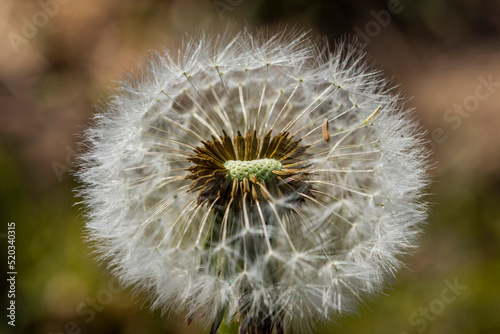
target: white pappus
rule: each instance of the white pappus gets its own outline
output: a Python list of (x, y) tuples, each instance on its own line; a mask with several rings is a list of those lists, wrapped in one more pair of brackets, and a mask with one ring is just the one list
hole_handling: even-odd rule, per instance
[(317, 323), (329, 321), (339, 315), (354, 312), (361, 301), (378, 293), (402, 265), (402, 256), (415, 247), (420, 228), (426, 217), (426, 206), (422, 199), (427, 182), (427, 155), (419, 126), (380, 74), (365, 64), (364, 56), (346, 43), (341, 43), (331, 53), (303, 34), (291, 32), (268, 36), (261, 32), (245, 32), (185, 38), (179, 51), (166, 50), (151, 57), (136, 75), (128, 75), (108, 103), (95, 115), (93, 125), (85, 133), (86, 153), (81, 155), (77, 176), (81, 184), (77, 191), (86, 209), (88, 237), (122, 283), (144, 292), (154, 308), (185, 314), (187, 322), (198, 321), (216, 332), (222, 321), (240, 321), (240, 333), (310, 333)]

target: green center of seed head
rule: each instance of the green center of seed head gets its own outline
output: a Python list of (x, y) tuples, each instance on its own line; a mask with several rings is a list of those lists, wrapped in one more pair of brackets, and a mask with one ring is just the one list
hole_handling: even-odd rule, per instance
[(233, 180), (237, 177), (241, 182), (245, 178), (249, 178), (249, 175), (252, 174), (259, 180), (267, 182), (274, 180), (276, 176), (271, 172), (281, 170), (282, 166), (281, 162), (277, 160), (273, 159), (269, 159), (259, 159), (248, 161), (233, 160), (229, 160), (224, 163), (224, 167), (228, 170), (228, 176)]

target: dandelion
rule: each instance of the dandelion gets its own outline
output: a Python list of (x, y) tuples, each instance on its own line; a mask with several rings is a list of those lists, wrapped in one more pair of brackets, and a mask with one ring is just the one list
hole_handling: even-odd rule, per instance
[(413, 249), (426, 211), (422, 199), (427, 180), (425, 174), (426, 156), (419, 128), (380, 74), (364, 64), (363, 55), (342, 42), (333, 53), (322, 50), (304, 34), (284, 33), (265, 38), (264, 34), (244, 31), (232, 37), (221, 35), (185, 39), (180, 51), (158, 53), (134, 76), (127, 78), (105, 108), (95, 115), (94, 125), (85, 133), (88, 152), (81, 157), (78, 176), (82, 184), (78, 192), (87, 208), (87, 233), (122, 283), (144, 292), (151, 300), (151, 306), (168, 313), (184, 313), (187, 322), (198, 321), (215, 333), (223, 321), (240, 321), (240, 333), (311, 333), (315, 325), (355, 311), (360, 302), (381, 292), (386, 283), (402, 265), (402, 256)]

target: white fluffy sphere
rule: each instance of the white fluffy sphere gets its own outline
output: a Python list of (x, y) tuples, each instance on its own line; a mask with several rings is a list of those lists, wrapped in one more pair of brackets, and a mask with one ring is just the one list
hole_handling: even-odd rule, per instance
[(82, 185), (78, 191), (87, 209), (87, 233), (122, 283), (144, 291), (151, 298), (153, 308), (185, 313), (188, 321), (197, 320), (217, 330), (222, 319), (241, 321), (241, 332), (309, 333), (317, 322), (327, 321), (339, 314), (353, 312), (360, 301), (381, 291), (385, 283), (401, 266), (401, 256), (413, 248), (426, 212), (422, 199), (426, 182), (426, 152), (423, 147), (420, 130), (380, 75), (364, 65), (361, 54), (341, 43), (333, 53), (319, 50), (318, 46), (303, 35), (283, 33), (266, 38), (261, 34), (243, 32), (232, 37), (216, 35), (185, 39), (181, 51), (167, 51), (154, 55), (138, 74), (124, 81), (104, 109), (96, 114), (93, 126), (85, 133), (88, 152), (81, 156), (78, 177)]

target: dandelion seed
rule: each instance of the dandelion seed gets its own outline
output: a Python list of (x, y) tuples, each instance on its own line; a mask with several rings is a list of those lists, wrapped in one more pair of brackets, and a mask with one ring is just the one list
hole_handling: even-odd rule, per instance
[(322, 132), (324, 141), (329, 142), (331, 136), (329, 131), (328, 120), (326, 117), (323, 123)]
[(89, 152), (81, 157), (78, 176), (83, 185), (78, 190), (87, 208), (87, 232), (122, 283), (143, 291), (152, 299), (152, 307), (185, 314), (187, 322), (198, 321), (216, 332), (222, 321), (240, 320), (240, 333), (310, 333), (316, 324), (356, 310), (356, 306), (366, 298), (380, 292), (386, 282), (401, 266), (401, 255), (414, 248), (419, 229), (426, 216), (422, 196), (426, 184), (425, 167), (426, 156), (419, 128), (400, 104), (399, 97), (390, 93), (382, 77), (362, 63), (363, 56), (342, 43), (334, 53), (323, 53), (304, 35), (282, 33), (266, 39), (263, 35), (243, 32), (233, 37), (221, 36), (186, 39), (181, 51), (158, 54), (142, 70), (141, 75), (126, 80), (104, 110), (95, 115), (95, 125), (85, 133)]

